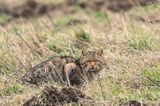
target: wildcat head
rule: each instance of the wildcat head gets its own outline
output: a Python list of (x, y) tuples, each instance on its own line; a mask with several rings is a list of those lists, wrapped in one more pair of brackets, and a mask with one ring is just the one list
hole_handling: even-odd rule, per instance
[(80, 64), (84, 72), (88, 74), (98, 74), (103, 68), (103, 60), (102, 62), (103, 58), (103, 50), (98, 50), (100, 51), (82, 51), (82, 53), (80, 59)]

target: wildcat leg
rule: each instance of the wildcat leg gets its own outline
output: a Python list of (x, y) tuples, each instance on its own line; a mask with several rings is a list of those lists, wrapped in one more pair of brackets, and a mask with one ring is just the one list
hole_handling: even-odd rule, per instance
[(70, 79), (70, 77), (73, 77), (69, 75), (71, 75), (72, 71), (74, 71), (75, 67), (76, 69), (76, 64), (74, 63), (69, 63), (65, 65), (64, 70), (66, 78), (67, 81), (69, 86), (71, 86)]

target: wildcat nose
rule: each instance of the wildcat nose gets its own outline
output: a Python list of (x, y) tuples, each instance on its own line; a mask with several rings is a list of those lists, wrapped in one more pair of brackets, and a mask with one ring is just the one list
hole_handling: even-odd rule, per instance
[(95, 65), (94, 61), (93, 63), (92, 61), (91, 66), (94, 67)]
[(96, 67), (94, 62), (93, 61), (90, 65), (92, 69), (96, 69), (94, 68)]

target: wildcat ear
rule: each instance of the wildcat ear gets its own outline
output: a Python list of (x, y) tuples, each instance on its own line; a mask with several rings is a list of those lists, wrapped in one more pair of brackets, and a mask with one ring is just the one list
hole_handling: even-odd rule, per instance
[(103, 55), (103, 49), (102, 49), (98, 51), (97, 54), (101, 56)]
[(87, 54), (87, 52), (83, 50), (82, 51), (82, 56), (88, 55)]

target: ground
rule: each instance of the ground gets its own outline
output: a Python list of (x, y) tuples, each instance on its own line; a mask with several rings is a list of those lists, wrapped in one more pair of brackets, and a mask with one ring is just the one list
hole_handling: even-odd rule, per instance
[[(57, 10), (46, 15), (42, 15), (28, 18), (17, 18), (6, 24), (1, 26), (0, 37), (0, 104), (7, 106), (13, 106), (22, 105), (27, 100), (42, 91), (43, 87), (38, 88), (21, 85), (17, 80), (23, 76), (25, 72), (35, 65), (54, 56), (61, 55), (70, 55), (78, 58), (82, 50), (104, 49), (104, 56), (106, 67), (101, 74), (100, 82), (96, 79), (90, 83), (81, 88), (85, 93), (96, 100), (105, 101), (112, 104), (119, 104), (131, 100), (136, 100), (151, 104), (158, 104), (160, 96), (160, 28), (159, 30), (160, 24), (158, 21), (149, 22), (151, 21), (143, 21), (136, 17), (148, 16), (159, 11), (160, 5), (153, 4), (142, 7), (135, 7), (127, 11), (118, 12), (112, 12), (108, 10), (97, 11), (87, 10), (82, 10), (78, 5), (69, 8), (69, 11), (62, 12)], [(0, 17), (0, 22), (5, 22), (10, 16), (2, 14)], [(61, 87), (63, 86), (55, 83), (54, 87)]]

